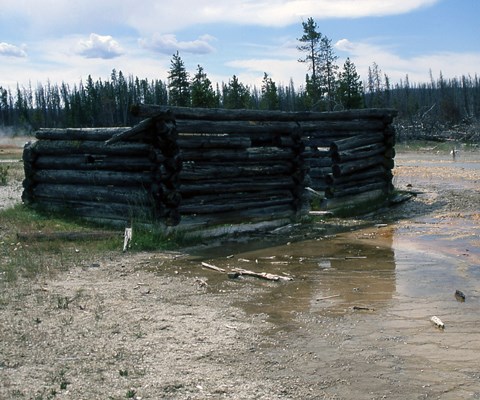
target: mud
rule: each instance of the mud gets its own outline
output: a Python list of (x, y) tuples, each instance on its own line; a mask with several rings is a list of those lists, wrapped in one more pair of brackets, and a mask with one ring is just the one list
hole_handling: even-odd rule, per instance
[[(249, 241), (222, 242), (218, 247), (209, 243), (185, 253), (113, 254), (72, 266), (60, 274), (3, 285), (0, 306), (0, 398), (57, 399), (372, 399), (480, 399), (480, 199), (480, 153), (460, 153), (454, 162), (448, 153), (399, 153), (396, 158), (395, 186), (417, 192), (417, 197), (394, 208), (351, 221), (318, 221), (305, 232), (297, 229)], [(224, 274), (201, 268), (201, 260), (229, 270), (236, 267), (292, 276), (292, 282), (273, 282), (250, 278), (230, 279)], [(435, 314), (446, 327), (440, 330), (429, 321)], [(466, 294), (465, 303), (455, 299), (456, 289)]]

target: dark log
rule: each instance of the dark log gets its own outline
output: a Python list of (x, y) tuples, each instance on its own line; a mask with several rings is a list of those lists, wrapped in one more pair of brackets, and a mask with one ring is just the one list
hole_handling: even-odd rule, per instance
[(130, 172), (108, 171), (62, 170), (49, 170), (41, 169), (34, 173), (33, 178), (34, 182), (64, 184), (83, 184), (97, 186), (106, 186), (110, 185), (117, 186), (127, 186), (146, 187), (152, 184), (153, 180), (152, 174), (148, 172)]
[(355, 137), (350, 137), (345, 139), (339, 140), (332, 142), (330, 146), (330, 150), (332, 154), (348, 150), (354, 149), (359, 147), (368, 145), (373, 144), (384, 144), (384, 139), (383, 132), (375, 135), (363, 135)]
[(111, 136), (105, 143), (109, 145), (122, 141), (125, 141), (134, 137), (138, 134), (143, 134), (147, 131), (152, 128), (154, 124), (154, 120), (151, 118), (142, 121), (138, 124), (133, 127), (123, 131)]
[(112, 128), (68, 128), (64, 129), (56, 128), (42, 128), (34, 134), (37, 139), (48, 140), (72, 140), (103, 141), (107, 140), (113, 136), (130, 129), (129, 127), (114, 127)]
[(238, 148), (243, 149), (251, 147), (251, 139), (247, 137), (231, 137), (227, 135), (218, 136), (204, 135), (180, 135), (177, 141), (178, 145), (183, 149), (223, 148)]
[(36, 154), (53, 155), (80, 154), (100, 154), (122, 156), (133, 156), (148, 155), (153, 149), (151, 145), (139, 143), (118, 143), (111, 145), (107, 145), (103, 142), (87, 141), (50, 140), (43, 140), (35, 142), (33, 149)]
[(235, 223), (243, 223), (290, 218), (296, 215), (296, 212), (291, 205), (279, 205), (281, 206), (265, 207), (257, 207), (259, 208), (240, 210), (231, 212), (210, 214), (191, 216), (188, 216), (185, 220), (198, 224), (207, 225), (211, 225)]
[(331, 166), (329, 167), (322, 167), (316, 168), (318, 167), (312, 168), (310, 168), (309, 173), (309, 175), (313, 178), (325, 178), (327, 175), (332, 173), (332, 169)]
[[(233, 193), (228, 193), (196, 195), (182, 198), (182, 205), (201, 204), (217, 204), (232, 203), (239, 199), (238, 193)], [(247, 193), (242, 193), (241, 195), (242, 201), (260, 201), (290, 198), (293, 199), (293, 195), (291, 190), (273, 190), (271, 191), (267, 191)]]
[(289, 149), (270, 147), (264, 147), (262, 148), (249, 148), (244, 150), (228, 149), (207, 149), (201, 152), (189, 149), (181, 151), (182, 160), (189, 161), (197, 161), (208, 160), (213, 162), (226, 161), (262, 161), (291, 160), (296, 155)]
[(306, 166), (311, 169), (314, 168), (331, 168), (332, 164), (333, 164), (331, 158), (332, 157), (327, 157), (321, 156), (317, 158), (313, 157), (304, 158)]
[(349, 175), (339, 176), (335, 176), (331, 173), (327, 174), (325, 178), (327, 183), (331, 185), (336, 185), (344, 183), (353, 181), (357, 181), (365, 179), (378, 177), (382, 178), (386, 180), (391, 180), (392, 176), (393, 176), (391, 170), (386, 168), (381, 165), (376, 165), (371, 168), (364, 170), (359, 171)]
[(283, 177), (281, 178), (260, 180), (256, 179), (251, 179), (239, 180), (234, 183), (229, 182), (223, 183), (196, 184), (182, 183), (180, 190), (183, 196), (191, 196), (195, 194), (223, 193), (244, 192), (255, 192), (268, 191), (278, 189), (292, 189), (295, 187), (295, 183), (291, 177)]
[(78, 201), (88, 201), (100, 203), (105, 203), (112, 202), (135, 206), (152, 206), (152, 198), (150, 194), (147, 190), (143, 189), (108, 187), (101, 187), (69, 184), (61, 185), (45, 183), (40, 183), (34, 187), (33, 192), (35, 198)]
[(209, 121), (203, 120), (195, 120), (177, 119), (177, 129), (180, 134), (190, 134), (188, 133), (201, 134), (220, 135), (235, 134), (255, 138), (261, 135), (268, 134), (270, 135), (264, 137), (281, 134), (285, 135), (290, 133), (295, 129), (296, 125), (294, 122), (280, 122), (274, 121), (270, 122), (258, 121), (247, 121), (237, 120), (229, 121), (213, 120)]
[(329, 187), (325, 190), (325, 198), (336, 198), (349, 196), (367, 192), (379, 189), (383, 190), (386, 193), (390, 191), (390, 188), (387, 182), (377, 182), (366, 185), (359, 186), (343, 189), (342, 190)]
[(283, 205), (290, 205), (293, 199), (291, 198), (271, 200), (247, 201), (242, 201), (241, 196), (239, 196), (237, 202), (227, 202), (223, 204), (210, 204), (206, 203), (202, 204), (192, 204), (188, 205), (184, 204), (180, 204), (179, 210), (181, 214), (213, 214), (243, 210), (249, 210), (255, 208), (269, 207)]
[(180, 175), (181, 181), (191, 181), (206, 180), (244, 177), (255, 176), (288, 175), (293, 171), (293, 167), (291, 163), (285, 162), (287, 163), (274, 165), (259, 165), (255, 164), (249, 165), (237, 165), (230, 163), (221, 164), (187, 163), (184, 166)]
[(186, 119), (213, 120), (225, 120), (235, 121), (239, 120), (254, 121), (310, 121), (347, 120), (363, 118), (367, 119), (383, 119), (389, 116), (393, 117), (397, 115), (397, 111), (393, 109), (364, 109), (329, 112), (290, 112), (255, 110), (242, 110), (210, 109), (160, 106), (154, 105), (137, 104), (131, 107), (131, 112), (134, 116), (143, 117), (161, 117), (168, 116), (173, 114), (177, 120)]
[[(39, 155), (35, 163), (35, 168), (40, 169), (91, 170), (99, 170), (122, 171), (128, 172), (137, 171), (150, 171), (155, 168), (155, 164), (147, 157), (120, 157), (96, 154), (74, 155), (70, 155)], [(161, 156), (155, 162), (163, 162), (165, 157)]]
[(345, 163), (339, 164), (334, 164), (332, 167), (333, 176), (337, 177), (354, 173), (354, 172), (364, 170), (371, 167), (379, 165), (383, 166), (388, 169), (393, 168), (393, 160), (387, 159), (383, 155), (375, 156), (360, 160), (357, 160)]
[(381, 155), (386, 156), (386, 148), (384, 145), (377, 143), (369, 145), (362, 146), (349, 150), (345, 150), (337, 152), (332, 153), (331, 157), (334, 163), (342, 163), (360, 159), (363, 159), (381, 154)]

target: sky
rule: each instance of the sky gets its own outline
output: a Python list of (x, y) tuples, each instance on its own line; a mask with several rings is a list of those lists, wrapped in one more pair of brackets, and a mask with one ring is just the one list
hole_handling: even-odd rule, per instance
[(178, 52), (192, 78), (200, 64), (213, 83), (228, 82), (235, 74), (243, 84), (260, 87), (265, 72), (279, 85), (288, 85), (292, 78), (296, 89), (304, 85), (307, 65), (297, 61), (303, 56), (296, 48), (303, 33), (302, 22), (312, 17), (317, 24), (320, 32), (332, 40), (340, 69), (348, 56), (365, 82), (370, 68), (374, 62), (393, 84), (408, 79), (410, 83), (424, 83), (439, 77), (450, 78), (480, 74), (480, 0), (167, 0), (0, 0), (0, 86), (14, 90), (18, 84), (22, 86), (64, 82), (71, 85), (86, 81), (89, 74), (94, 79), (108, 80), (113, 69), (141, 78), (167, 80), (173, 54)]

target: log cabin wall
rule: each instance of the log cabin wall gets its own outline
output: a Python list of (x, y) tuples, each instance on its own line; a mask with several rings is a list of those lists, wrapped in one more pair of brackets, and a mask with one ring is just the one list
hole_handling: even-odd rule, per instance
[(283, 220), (303, 215), (309, 210), (309, 200), (305, 188), (309, 187), (324, 194), (326, 199), (347, 197), (375, 190), (385, 193), (392, 191), (392, 173), (394, 150), (394, 133), (391, 123), (395, 115), (395, 110), (376, 109), (321, 113), (293, 113), (269, 111), (203, 109), (139, 105), (132, 108), (132, 114), (144, 119), (132, 128), (67, 129), (41, 129), (36, 134), (37, 141), (26, 145), (24, 151), (25, 177), (23, 199), (25, 203), (52, 210), (72, 209), (76, 215), (90, 218), (120, 221), (159, 221), (169, 225), (204, 226), (250, 222)]

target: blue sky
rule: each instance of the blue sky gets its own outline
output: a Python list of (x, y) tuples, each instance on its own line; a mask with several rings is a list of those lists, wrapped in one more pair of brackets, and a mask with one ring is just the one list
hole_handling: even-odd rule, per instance
[(297, 61), (301, 56), (296, 47), (303, 32), (301, 22), (312, 16), (319, 26), (320, 32), (331, 39), (341, 67), (347, 56), (353, 61), (362, 79), (366, 81), (368, 68), (375, 62), (392, 82), (398, 82), (408, 74), (410, 82), (429, 82), (431, 70), (435, 79), (441, 73), (447, 78), (480, 73), (480, 0), (170, 0), (78, 0), (0, 0), (0, 86), (15, 89), (17, 83), (23, 86), (45, 82), (77, 84), (90, 74), (93, 79), (109, 79), (112, 69), (142, 78), (167, 80), (172, 55), (178, 50), (190, 74), (194, 74), (200, 64), (213, 82), (228, 82), (235, 73), (244, 84), (260, 86), (265, 71), (277, 84), (288, 84), (291, 78), (297, 88), (304, 84), (306, 65)]

